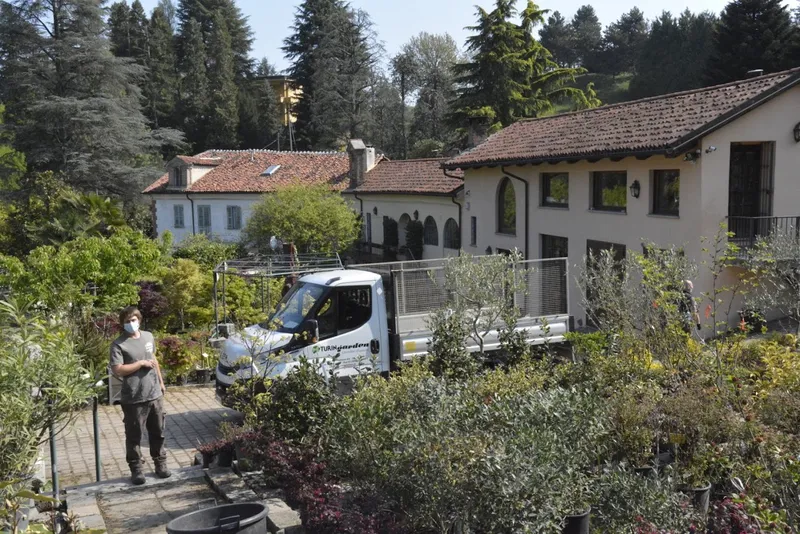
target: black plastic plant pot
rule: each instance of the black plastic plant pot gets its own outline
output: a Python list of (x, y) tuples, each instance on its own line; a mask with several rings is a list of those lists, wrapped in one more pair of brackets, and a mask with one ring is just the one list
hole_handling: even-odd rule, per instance
[(709, 508), (712, 485), (710, 483), (703, 487), (693, 488), (686, 490), (692, 500), (692, 504), (696, 511), (703, 515), (707, 515)]
[(565, 516), (564, 525), (562, 529), (562, 534), (589, 534), (590, 524), (590, 517), (591, 507), (584, 512), (585, 513), (574, 515)]
[(267, 532), (267, 516), (268, 510), (266, 506), (260, 503), (240, 503), (213, 507), (183, 515), (169, 522), (166, 527), (167, 534), (221, 534), (225, 533), (254, 534), (263, 534)]
[(196, 382), (199, 384), (207, 384), (209, 381), (210, 373), (210, 369), (196, 369)]
[(214, 456), (215, 456), (213, 452), (203, 452), (202, 455), (202, 465), (204, 469), (205, 469), (209, 468), (211, 463), (213, 462)]
[(231, 467), (232, 465), (234, 454), (233, 450), (225, 449), (218, 452), (217, 461), (219, 467)]

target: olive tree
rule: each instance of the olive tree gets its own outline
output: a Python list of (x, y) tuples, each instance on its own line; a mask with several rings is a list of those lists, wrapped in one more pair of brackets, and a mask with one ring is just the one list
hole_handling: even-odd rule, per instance
[[(520, 313), (514, 302), (514, 295), (524, 294), (527, 271), (521, 265), (521, 255), (517, 250), (508, 255), (476, 256), (465, 254), (447, 260), (441, 271), (431, 271), (430, 275), (436, 290), (443, 294), (444, 306), (429, 317), (428, 324), (432, 332), (431, 350), (434, 368), (441, 367), (442, 374), (457, 375), (468, 374), (477, 367), (475, 359), (485, 355), (485, 339), (491, 331), (514, 326)], [(466, 351), (466, 345), (470, 341), (479, 348), (474, 357)]]

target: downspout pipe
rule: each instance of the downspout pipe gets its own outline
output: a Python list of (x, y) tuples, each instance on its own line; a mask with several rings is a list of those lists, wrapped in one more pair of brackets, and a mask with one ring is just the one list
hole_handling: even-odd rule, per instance
[(196, 235), (195, 218), (194, 202), (192, 198), (189, 197), (189, 192), (185, 193), (187, 200), (191, 201), (190, 202), (191, 211), (192, 225), (192, 231), (193, 235)]
[(448, 174), (447, 169), (443, 169), (443, 174), (447, 177), (462, 180), (462, 186), (455, 190), (450, 198), (453, 203), (458, 206), (458, 226), (460, 234), (463, 234), (462, 217), (462, 204), (456, 201), (457, 191), (464, 188), (463, 182), (463, 178), (454, 175)]
[(530, 208), (529, 183), (524, 179), (508, 171), (505, 166), (501, 166), (501, 171), (502, 173), (523, 183), (525, 187), (524, 189), (525, 193), (525, 251), (524, 258), (525, 260), (529, 259), (529, 224)]

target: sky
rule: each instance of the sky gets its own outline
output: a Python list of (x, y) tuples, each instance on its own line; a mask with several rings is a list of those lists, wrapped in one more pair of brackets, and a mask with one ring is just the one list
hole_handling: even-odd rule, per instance
[[(353, 7), (367, 11), (373, 20), (379, 38), (383, 43), (388, 58), (394, 55), (413, 36), (421, 32), (436, 33), (450, 33), (462, 49), (469, 32), (463, 28), (475, 23), (475, 4), (489, 10), (495, 0), (349, 0)], [(280, 70), (287, 68), (288, 64), (280, 49), (284, 39), (289, 35), (296, 7), (301, 0), (236, 0), (242, 11), (247, 16), (255, 37), (252, 54), (255, 58), (265, 57)], [(633, 1), (619, 0), (564, 0), (548, 3), (544, 0), (539, 0), (541, 8), (560, 11), (568, 21), (582, 4), (591, 3), (604, 27), (636, 5)], [(688, 7), (695, 12), (707, 10), (719, 13), (728, 0), (663, 0), (638, 6), (648, 19), (653, 19), (665, 9), (676, 15)], [(157, 0), (141, 0), (148, 13), (157, 4)], [(523, 7), (525, 0), (518, 0), (518, 8)]]

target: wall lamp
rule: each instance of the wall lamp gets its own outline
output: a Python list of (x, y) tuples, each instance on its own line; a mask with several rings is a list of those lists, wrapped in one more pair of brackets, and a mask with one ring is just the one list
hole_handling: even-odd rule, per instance
[(416, 210), (413, 212), (414, 218), (414, 220), (419, 220), (419, 214), (418, 210)]
[(378, 209), (376, 205), (373, 209), (373, 214), (376, 215), (378, 214)]
[(630, 189), (631, 195), (635, 198), (639, 198), (641, 189), (640, 183), (638, 180), (634, 180), (632, 184), (630, 185)]
[(793, 135), (796, 142), (800, 143), (800, 123), (799, 123), (797, 124), (796, 124), (793, 130)]

